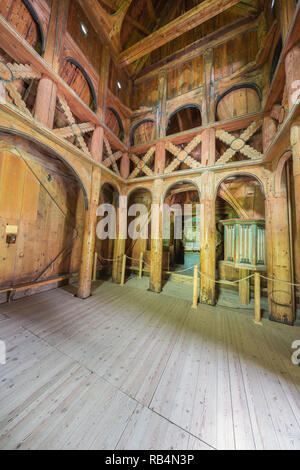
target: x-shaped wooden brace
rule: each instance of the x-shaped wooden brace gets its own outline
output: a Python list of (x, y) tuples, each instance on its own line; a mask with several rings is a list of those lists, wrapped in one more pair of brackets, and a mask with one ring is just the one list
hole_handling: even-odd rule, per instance
[(246, 144), (251, 138), (261, 127), (264, 122), (260, 120), (254, 122), (238, 137), (233, 136), (233, 135), (223, 130), (217, 130), (216, 135), (217, 138), (231, 147), (219, 158), (218, 163), (226, 163), (230, 161), (237, 152), (240, 152), (248, 158), (252, 160), (264, 157), (263, 155), (252, 147)]
[(23, 100), (21, 95), (13, 83), (14, 80), (19, 79), (39, 79), (41, 76), (41, 74), (33, 69), (29, 65), (15, 64), (0, 62), (0, 79), (4, 85), (15, 104), (21, 111), (30, 116), (31, 116), (31, 112), (28, 109), (25, 102)]
[(73, 115), (70, 108), (65, 99), (62, 95), (58, 95), (58, 99), (64, 114), (68, 122), (70, 127), (69, 127), (71, 134), (68, 136), (74, 136), (77, 140), (80, 146), (84, 153), (88, 154), (90, 157), (90, 153), (88, 148), (83, 138), (82, 133), (81, 126), (76, 123)]
[(129, 176), (129, 178), (134, 178), (138, 176), (138, 175), (141, 171), (147, 175), (147, 176), (151, 176), (154, 174), (152, 170), (147, 165), (151, 159), (156, 150), (155, 146), (149, 149), (142, 159), (138, 157), (134, 154), (130, 154), (129, 156), (132, 162), (135, 163), (136, 167)]
[[(63, 128), (57, 129), (54, 130), (55, 134), (62, 138), (69, 138), (74, 136), (74, 133), (70, 127), (71, 126), (68, 126)], [(95, 129), (95, 125), (92, 123), (88, 122), (86, 123), (82, 123), (77, 125), (81, 132), (81, 134), (85, 134), (86, 133), (91, 132)]]
[(111, 165), (113, 169), (119, 176), (120, 174), (119, 169), (117, 163), (117, 162), (122, 156), (122, 152), (118, 151), (114, 154), (112, 150), (109, 142), (107, 138), (105, 136), (104, 138), (104, 143), (108, 156), (102, 163), (104, 164), (108, 169)]
[(192, 157), (191, 158), (190, 153), (198, 146), (202, 139), (202, 135), (198, 133), (198, 135), (194, 137), (190, 143), (183, 149), (180, 148), (169, 142), (166, 143), (166, 149), (170, 152), (175, 156), (174, 160), (165, 168), (165, 173), (171, 173), (176, 170), (181, 163), (185, 163), (191, 168), (198, 168), (203, 166), (202, 164)]

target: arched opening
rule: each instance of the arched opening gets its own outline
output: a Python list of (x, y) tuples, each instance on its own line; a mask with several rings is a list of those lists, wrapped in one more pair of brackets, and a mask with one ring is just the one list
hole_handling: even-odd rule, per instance
[(101, 214), (98, 213), (95, 248), (95, 251), (98, 255), (98, 264), (101, 268), (101, 272), (105, 275), (112, 275), (113, 260), (115, 257), (115, 249), (116, 243), (115, 243), (117, 232), (117, 214), (119, 203), (119, 192), (115, 185), (105, 182), (102, 186), (100, 192), (99, 207), (103, 207)]
[(37, 13), (29, 0), (8, 0), (0, 2), (0, 13), (7, 21), (40, 55), (44, 52), (45, 44), (45, 40), (44, 29)]
[(79, 97), (86, 104), (93, 110), (97, 110), (97, 102), (95, 90), (92, 81), (89, 76), (86, 72), (84, 68), (74, 59), (70, 57), (66, 57), (64, 61), (61, 68), (60, 73), (61, 78), (66, 82)]
[(193, 277), (193, 266), (200, 263), (200, 196), (197, 186), (191, 181), (182, 181), (174, 184), (168, 188), (165, 194), (164, 199), (165, 208), (163, 218), (163, 246), (165, 262), (164, 263), (164, 270), (168, 272), (172, 275), (177, 273), (186, 276)]
[(178, 109), (171, 114), (168, 120), (166, 131), (166, 136), (171, 135), (195, 128), (200, 127), (202, 123), (201, 111), (199, 106), (194, 104), (186, 105)]
[[(16, 135), (1, 135), (0, 166), (0, 175), (1, 183), (0, 190), (1, 222), (5, 230), (5, 243), (1, 245), (0, 288), (14, 287), (25, 284), (34, 284), (46, 281), (51, 281), (47, 287), (57, 287), (53, 282), (58, 278), (66, 280), (79, 272), (81, 260), (81, 252), (86, 206), (86, 195), (81, 181), (75, 172), (62, 158), (44, 146), (20, 136)], [(10, 189), (13, 180), (13, 191)], [(0, 301), (6, 300), (3, 295)], [(17, 295), (23, 296), (25, 291)]]
[(151, 260), (151, 213), (152, 195), (149, 189), (142, 187), (138, 187), (129, 193), (128, 198), (128, 237), (126, 243), (126, 253), (129, 258), (127, 266), (134, 272), (138, 267), (141, 254), (143, 254), (144, 268), (148, 273)]
[(236, 118), (245, 115), (259, 112), (261, 109), (261, 94), (256, 85), (246, 84), (245, 85), (241, 85), (231, 88), (219, 97), (216, 104), (216, 121), (221, 121)]
[(148, 120), (144, 120), (141, 122), (136, 124), (133, 128), (131, 132), (130, 137), (131, 146), (135, 146), (141, 144), (148, 143), (154, 141), (155, 137), (155, 122), (150, 119), (146, 119)]
[[(257, 271), (265, 272), (266, 268), (265, 209), (265, 198), (262, 184), (254, 175), (242, 174), (236, 174), (223, 178), (218, 186), (216, 196), (216, 266), (219, 280), (235, 282), (235, 284), (219, 285), (219, 303), (229, 305), (237, 302), (236, 297), (239, 285), (236, 281), (247, 276), (247, 272), (251, 274)], [(249, 285), (249, 300), (250, 298), (250, 290), (253, 291), (253, 279)], [(266, 289), (266, 283), (262, 287)]]
[(124, 129), (122, 121), (119, 115), (115, 109), (111, 107), (106, 108), (105, 119), (105, 123), (108, 128), (122, 141), (124, 138)]

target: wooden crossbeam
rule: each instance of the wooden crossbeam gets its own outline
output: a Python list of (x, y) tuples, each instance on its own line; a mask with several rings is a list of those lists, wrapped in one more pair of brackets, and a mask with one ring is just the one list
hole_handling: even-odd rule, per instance
[(119, 64), (123, 67), (132, 63), (147, 54), (155, 50), (179, 36), (190, 30), (211, 19), (231, 7), (239, 3), (239, 0), (224, 0), (217, 2), (214, 0), (206, 0), (161, 28), (120, 54), (119, 59)]

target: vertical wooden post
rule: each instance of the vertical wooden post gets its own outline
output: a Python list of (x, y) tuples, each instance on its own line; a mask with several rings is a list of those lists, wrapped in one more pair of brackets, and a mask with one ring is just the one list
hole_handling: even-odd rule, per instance
[(164, 141), (160, 141), (156, 144), (155, 161), (155, 173), (158, 174), (163, 174), (165, 169), (166, 155), (165, 147), (165, 143)]
[(300, 75), (300, 48), (299, 44), (295, 44), (287, 54), (285, 60), (286, 83), (288, 99), (289, 107), (289, 111), (291, 111), (297, 100), (300, 94), (300, 89), (299, 85)]
[(207, 129), (202, 132), (202, 146), (201, 159), (201, 163), (206, 166), (209, 165), (214, 165), (215, 161), (216, 152), (215, 129)]
[(98, 258), (98, 254), (96, 251), (94, 254), (93, 274), (93, 281), (96, 281), (97, 279), (97, 266)]
[(263, 150), (265, 154), (266, 152), (274, 138), (277, 132), (277, 125), (275, 120), (270, 117), (266, 117), (265, 119), (264, 117), (263, 132)]
[(121, 274), (122, 258), (125, 253), (126, 245), (127, 223), (127, 204), (123, 204), (128, 200), (125, 201), (123, 197), (120, 197), (118, 206), (119, 204), (117, 215), (117, 233), (116, 238), (114, 241), (114, 248), (113, 259), (114, 257), (112, 272), (112, 278), (113, 282), (117, 283), (121, 283)]
[(291, 130), (291, 140), (293, 159), (293, 166), (294, 188), (295, 196), (294, 194), (295, 207), (296, 233), (294, 247), (295, 271), (296, 283), (300, 284), (300, 121), (293, 123)]
[(101, 59), (100, 64), (99, 78), (98, 97), (98, 101), (97, 114), (104, 123), (105, 119), (106, 103), (109, 75), (110, 65), (111, 59), (109, 51), (109, 47), (104, 45), (102, 49)]
[(255, 323), (260, 324), (261, 324), (261, 288), (260, 277), (260, 273), (256, 272), (255, 275), (255, 289), (254, 293), (255, 301)]
[(126, 262), (127, 258), (126, 254), (123, 255), (122, 263), (121, 280), (121, 285), (124, 285), (125, 283), (126, 266)]
[(96, 161), (101, 162), (103, 157), (103, 148), (104, 134), (104, 130), (102, 127), (98, 126), (94, 130), (91, 143), (91, 153), (94, 158)]
[(215, 197), (214, 193), (215, 189), (215, 175), (211, 172), (207, 172), (202, 175), (201, 181), (200, 222), (200, 270), (206, 277), (201, 277), (200, 292), (200, 302), (210, 305), (215, 305), (215, 275), (216, 253), (216, 231), (215, 208)]
[(163, 73), (159, 76), (158, 93), (158, 101), (159, 105), (157, 110), (156, 125), (156, 139), (160, 139), (166, 136), (166, 124), (167, 126), (166, 117), (167, 91), (167, 76), (165, 72), (161, 72)]
[(130, 160), (128, 154), (129, 153), (124, 153), (121, 159), (120, 172), (122, 178), (127, 179), (129, 175), (130, 169)]
[(215, 121), (215, 106), (214, 77), (214, 52), (213, 48), (209, 48), (204, 52), (203, 57), (203, 67), (205, 79), (204, 88), (203, 92), (204, 94), (202, 101), (203, 104), (202, 109), (202, 123), (207, 124)]
[(143, 254), (141, 251), (140, 255), (139, 266), (139, 279), (143, 278), (142, 277), (143, 271)]
[(161, 292), (162, 288), (162, 276), (163, 254), (162, 226), (162, 211), (160, 205), (161, 201), (161, 197), (163, 189), (163, 180), (155, 180), (153, 186), (153, 192), (151, 226), (151, 260), (150, 277), (149, 290), (157, 293)]
[(91, 292), (91, 285), (93, 265), (96, 230), (97, 212), (99, 197), (101, 174), (99, 168), (93, 166), (92, 174), (91, 189), (90, 193), (89, 206), (86, 212), (82, 247), (81, 262), (77, 295), (80, 298), (84, 299), (90, 296)]
[[(293, 292), (292, 287), (288, 284), (293, 282), (291, 274), (291, 262), (289, 236), (288, 211), (287, 195), (283, 188), (282, 192), (277, 194), (269, 192), (266, 199), (266, 237), (268, 278), (278, 280), (276, 282), (268, 281), (269, 319), (275, 321), (286, 324), (293, 325), (295, 319), (293, 305), (294, 303), (292, 298)], [(284, 283), (277, 282), (282, 280)]]
[(194, 266), (194, 270), (193, 289), (193, 308), (196, 309), (197, 309), (198, 305), (199, 294), (198, 281), (198, 265), (196, 265)]
[(244, 305), (249, 305), (250, 301), (250, 279), (244, 279), (249, 276), (249, 270), (245, 269), (240, 269), (239, 271), (240, 279), (241, 279), (239, 283), (239, 299), (241, 304)]
[[(69, 0), (52, 0), (51, 11), (46, 41), (44, 56), (45, 61), (50, 65), (55, 72), (59, 72), (60, 58), (63, 39), (66, 29), (69, 6)], [(51, 129), (53, 127), (56, 103), (57, 90), (57, 86), (50, 78), (45, 75), (43, 75), (38, 85), (35, 106), (35, 119)]]
[(283, 42), (286, 40), (288, 33), (293, 17), (293, 15), (295, 11), (295, 0), (281, 0), (280, 3), (280, 7), (281, 25)]

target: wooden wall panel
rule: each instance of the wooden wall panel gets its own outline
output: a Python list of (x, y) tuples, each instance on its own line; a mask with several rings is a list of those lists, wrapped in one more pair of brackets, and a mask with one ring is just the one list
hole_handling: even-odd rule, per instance
[(158, 101), (158, 77), (139, 83), (136, 83), (133, 88), (132, 105), (132, 110), (136, 110), (143, 106), (148, 107), (152, 107), (156, 105)]
[[(70, 5), (69, 16), (68, 21), (67, 30), (71, 36), (96, 70), (98, 71), (100, 62), (101, 54), (101, 43), (99, 37), (94, 30), (91, 25), (77, 1), (71, 0)], [(88, 32), (87, 37), (82, 33), (80, 24), (82, 21), (87, 28)]]
[[(5, 287), (35, 280), (48, 264), (66, 247), (66, 250), (39, 280), (79, 270), (82, 237), (84, 214), (84, 205), (83, 196), (77, 182), (52, 168), (45, 167), (35, 160), (24, 160), (15, 154), (7, 153), (1, 153), (0, 158), (0, 253), (1, 260), (0, 269), (0, 286)], [(6, 224), (18, 226), (18, 231), (16, 244), (6, 245)], [(77, 229), (78, 237), (73, 243), (73, 241)]]
[(204, 80), (203, 71), (203, 59), (201, 55), (190, 61), (186, 62), (178, 66), (179, 67), (168, 72), (167, 77), (167, 99), (170, 99), (190, 91), (203, 85)]
[(61, 78), (65, 81), (82, 100), (89, 106), (91, 105), (92, 99), (90, 88), (86, 79), (81, 71), (77, 66), (70, 62), (66, 60), (63, 64), (60, 71)]
[[(109, 78), (109, 83), (108, 85), (110, 90), (115, 96), (119, 98), (122, 103), (126, 105), (129, 104), (128, 87), (128, 81), (120, 70), (118, 70), (114, 63), (111, 61), (110, 67)], [(119, 88), (118, 83), (119, 82), (121, 86), (121, 88)]]
[(255, 59), (259, 49), (257, 38), (257, 31), (252, 31), (243, 35), (239, 35), (233, 40), (219, 46), (214, 49), (214, 59), (215, 79), (218, 80), (229, 76), (238, 70), (242, 67)]
[(0, 13), (13, 27), (32, 47), (36, 48), (40, 40), (40, 37), (38, 28), (30, 13), (22, 1), (23, 0), (0, 0)]

